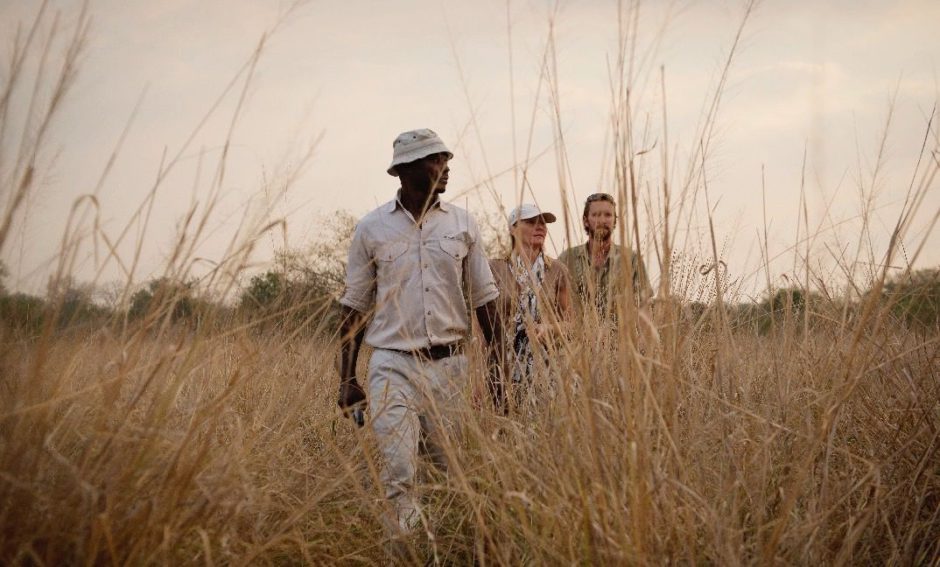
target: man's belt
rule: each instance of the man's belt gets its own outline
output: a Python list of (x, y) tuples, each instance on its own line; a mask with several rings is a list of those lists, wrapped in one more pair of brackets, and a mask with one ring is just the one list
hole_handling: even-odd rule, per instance
[(463, 345), (460, 341), (446, 345), (435, 345), (425, 348), (410, 350), (406, 350), (388, 349), (399, 353), (422, 358), (429, 360), (438, 360), (455, 356), (462, 353), (463, 349)]

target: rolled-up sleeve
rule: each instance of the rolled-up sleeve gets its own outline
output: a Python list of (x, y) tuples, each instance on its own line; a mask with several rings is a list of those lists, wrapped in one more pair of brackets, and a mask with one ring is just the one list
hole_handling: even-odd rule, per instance
[(480, 231), (474, 219), (470, 215), (469, 230), (471, 241), (466, 266), (466, 277), (468, 281), (471, 305), (474, 309), (494, 300), (500, 295), (487, 259), (482, 248)]
[(356, 228), (349, 251), (346, 269), (345, 289), (340, 303), (357, 311), (365, 313), (370, 311), (373, 307), (375, 302), (376, 280), (375, 266), (372, 255), (367, 245), (365, 231), (361, 222)]

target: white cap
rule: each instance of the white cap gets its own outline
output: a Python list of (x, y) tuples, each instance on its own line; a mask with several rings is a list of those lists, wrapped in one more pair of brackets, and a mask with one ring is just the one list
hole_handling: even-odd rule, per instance
[(536, 217), (541, 216), (546, 223), (552, 223), (556, 221), (555, 215), (549, 212), (541, 212), (537, 205), (527, 203), (523, 203), (518, 207), (512, 210), (508, 217), (508, 224), (511, 228), (517, 221), (529, 219)]
[(388, 175), (399, 176), (395, 169), (400, 164), (413, 162), (433, 154), (442, 153), (447, 154), (448, 159), (452, 159), (453, 155), (444, 144), (435, 132), (429, 129), (417, 129), (400, 134), (393, 142), (393, 159), (387, 171)]

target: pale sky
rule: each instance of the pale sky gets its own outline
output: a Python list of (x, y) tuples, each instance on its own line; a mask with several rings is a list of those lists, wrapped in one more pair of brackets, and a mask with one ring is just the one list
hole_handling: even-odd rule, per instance
[[(455, 153), (446, 197), (476, 212), (497, 210), (496, 197), (511, 207), (517, 197), (512, 156), (524, 161), (532, 130), (529, 183), (542, 209), (561, 212), (552, 102), (539, 72), (555, 2), (537, 0), (349, 2), (309, 2), (288, 15), (266, 44), (234, 132), (220, 200), (196, 255), (218, 261), (245, 214), (272, 200), (271, 219), (285, 218), (287, 228), (259, 239), (254, 257), (260, 270), (276, 245), (302, 246), (318, 236), (319, 219), (340, 208), (359, 216), (395, 195), (396, 180), (385, 173), (396, 134), (420, 126), (435, 129)], [(880, 256), (912, 177), (929, 116), (940, 91), (940, 1), (767, 1), (760, 3), (746, 26), (724, 93), (706, 171), (718, 242), (732, 278), (761, 277), (757, 235), (762, 229), (761, 167), (765, 170), (772, 278), (792, 277), (803, 152), (808, 151), (806, 190), (815, 264), (826, 265), (840, 248), (853, 252), (860, 233), (861, 190), (871, 191), (872, 170), (893, 98), (894, 102), (883, 167), (876, 182), (871, 242)], [(2, 253), (14, 288), (40, 292), (57, 256), (66, 219), (76, 198), (91, 192), (139, 99), (141, 103), (114, 167), (98, 195), (102, 230), (116, 237), (152, 187), (164, 151), (174, 156), (290, 3), (277, 0), (165, 0), (157, 2), (91, 1), (92, 26), (79, 77), (56, 123), (38, 191), (29, 198), (22, 221)], [(634, 101), (637, 128), (649, 119), (651, 152), (643, 155), (642, 179), (655, 190), (661, 185), (662, 114), (659, 69), (664, 67), (673, 185), (685, 175), (698, 126), (743, 13), (744, 1), (717, 0), (709, 2), (646, 2), (641, 5)], [(617, 53), (617, 1), (573, 0), (560, 3), (553, 23), (559, 106), (570, 174), (567, 200), (577, 216), (585, 196), (598, 190), (613, 191), (610, 158), (610, 71)], [(140, 282), (163, 270), (180, 222), (192, 203), (208, 201), (212, 175), (242, 86), (240, 82), (214, 113), (159, 190), (134, 281)], [(927, 222), (940, 208), (940, 180), (935, 180), (904, 243), (908, 254), (927, 235), (918, 267), (940, 264), (940, 236), (927, 233)], [(0, 6), (3, 61), (9, 60), (16, 22), (32, 19), (37, 1), (5, 0)], [(707, 243), (704, 198), (698, 198), (689, 234), (682, 218), (678, 247), (690, 256), (702, 254)], [(113, 262), (101, 267), (90, 239), (75, 268), (77, 279), (105, 282), (126, 277)], [(313, 158), (283, 196), (263, 180), (279, 179), (316, 139)], [(51, 0), (66, 26), (75, 19), (79, 1)], [(567, 245), (563, 226), (552, 227), (548, 252), (554, 256)], [(510, 96), (509, 26), (511, 30), (514, 98)], [(937, 147), (938, 131), (934, 123), (929, 149)], [(134, 255), (129, 242), (120, 248), (123, 258)], [(644, 238), (650, 227), (645, 213), (640, 220)], [(757, 279), (744, 292), (760, 292)]]

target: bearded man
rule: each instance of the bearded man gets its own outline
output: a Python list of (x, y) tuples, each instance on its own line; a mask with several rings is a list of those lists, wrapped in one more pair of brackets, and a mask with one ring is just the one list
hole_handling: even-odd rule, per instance
[(627, 247), (613, 243), (612, 238), (617, 219), (615, 199), (607, 193), (594, 193), (586, 199), (582, 217), (584, 229), (589, 237), (587, 243), (566, 249), (558, 258), (569, 270), (577, 314), (585, 315), (585, 309), (593, 308), (601, 319), (615, 319), (620, 302), (627, 290), (626, 278), (632, 275), (634, 297), (629, 299), (639, 306), (645, 308), (653, 293), (644, 264), (640, 256)]

